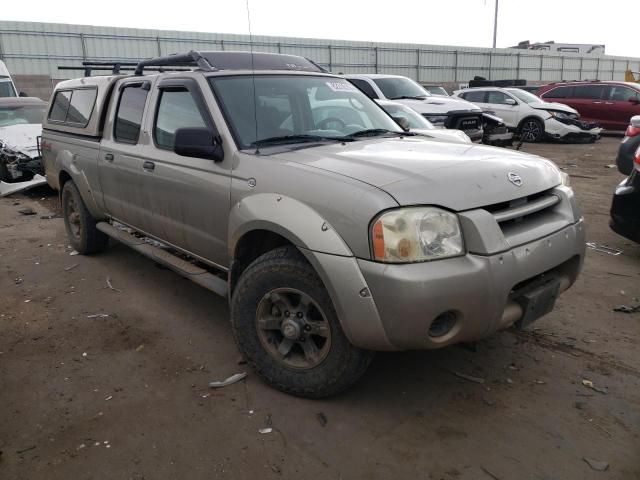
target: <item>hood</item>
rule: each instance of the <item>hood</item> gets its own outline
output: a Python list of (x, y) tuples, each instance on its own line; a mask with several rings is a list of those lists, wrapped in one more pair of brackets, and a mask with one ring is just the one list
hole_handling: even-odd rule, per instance
[(423, 99), (402, 99), (392, 100), (395, 102), (401, 103), (411, 108), (421, 114), (445, 114), (452, 111), (472, 111), (479, 112), (482, 110), (475, 105), (462, 99), (442, 96), (430, 96)]
[(528, 105), (532, 108), (542, 110), (551, 110), (558, 111), (566, 113), (570, 113), (578, 115), (578, 111), (573, 108), (563, 104), (554, 102), (547, 102), (541, 101), (539, 102), (529, 103)]
[[(276, 154), (282, 160), (304, 164), (359, 180), (382, 189), (395, 198), (400, 205), (436, 205), (456, 211), (461, 211), (511, 200), (536, 193), (557, 186), (561, 182), (559, 170), (552, 162), (537, 156), (505, 149), (472, 144), (461, 144), (429, 141), (415, 137), (406, 137), (402, 139), (374, 139), (343, 144), (333, 144)], [(518, 188), (507, 179), (510, 172), (522, 177), (522, 185)]]
[(0, 128), (0, 141), (6, 148), (23, 154), (31, 158), (38, 158), (37, 137), (42, 135), (42, 124), (18, 124)]
[(457, 143), (464, 143), (468, 144), (472, 143), (471, 139), (463, 131), (454, 129), (411, 129), (411, 132), (424, 136), (433, 140)]

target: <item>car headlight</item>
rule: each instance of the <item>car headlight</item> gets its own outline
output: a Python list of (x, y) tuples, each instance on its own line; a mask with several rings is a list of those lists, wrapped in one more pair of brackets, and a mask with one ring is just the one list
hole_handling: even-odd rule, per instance
[(459, 221), (457, 215), (448, 211), (435, 207), (409, 207), (388, 211), (377, 218), (372, 227), (371, 236), (374, 260), (389, 263), (405, 263), (422, 262), (463, 255), (464, 251), (463, 239)]
[(447, 115), (439, 115), (423, 114), (424, 117), (431, 122), (434, 126), (439, 127), (444, 127), (446, 121), (448, 117)]
[(578, 117), (577, 115), (573, 114), (556, 111), (547, 111), (552, 117), (560, 119), (577, 119)]

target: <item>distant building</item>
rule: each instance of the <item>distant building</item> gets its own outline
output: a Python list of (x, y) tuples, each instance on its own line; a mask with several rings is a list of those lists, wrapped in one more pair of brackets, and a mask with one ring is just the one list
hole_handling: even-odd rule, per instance
[(523, 41), (518, 43), (518, 45), (510, 48), (533, 50), (540, 50), (560, 52), (571, 53), (605, 55), (605, 45), (599, 44), (581, 44), (561, 43), (557, 43), (553, 41), (538, 43), (531, 43), (528, 41)]

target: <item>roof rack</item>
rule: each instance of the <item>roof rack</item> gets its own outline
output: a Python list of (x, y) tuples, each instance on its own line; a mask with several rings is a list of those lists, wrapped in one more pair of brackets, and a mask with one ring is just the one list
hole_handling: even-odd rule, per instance
[(145, 67), (152, 66), (158, 67), (171, 66), (175, 67), (186, 66), (195, 66), (205, 71), (216, 71), (217, 69), (210, 64), (209, 61), (198, 52), (193, 50), (185, 54), (178, 54), (162, 57), (158, 57), (138, 62), (133, 75), (143, 75)]
[(132, 71), (134, 75), (139, 76), (144, 74), (145, 70), (158, 72), (175, 71), (187, 71), (194, 67), (198, 68), (203, 71), (212, 72), (223, 70), (262, 70), (301, 71), (329, 73), (329, 71), (309, 58), (291, 55), (260, 52), (232, 51), (206, 51), (200, 52), (193, 50), (184, 54), (177, 54), (138, 61), (82, 61), (82, 67), (68, 66), (59, 66), (58, 70), (84, 70), (85, 76), (90, 77), (92, 71), (109, 71), (113, 74)]

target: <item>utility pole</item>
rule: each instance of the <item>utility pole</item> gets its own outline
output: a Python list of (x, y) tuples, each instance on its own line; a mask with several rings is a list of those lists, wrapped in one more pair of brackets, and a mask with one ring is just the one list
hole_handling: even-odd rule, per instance
[(495, 4), (494, 25), (493, 42), (493, 46), (494, 50), (496, 48), (497, 32), (498, 18), (498, 14), (499, 0), (495, 0)]

